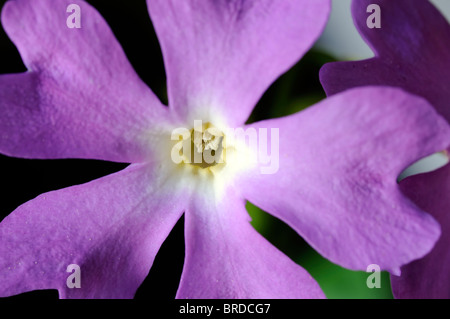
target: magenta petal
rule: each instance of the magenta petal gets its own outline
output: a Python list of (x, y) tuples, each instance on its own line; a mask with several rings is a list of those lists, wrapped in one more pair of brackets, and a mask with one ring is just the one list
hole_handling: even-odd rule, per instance
[[(450, 95), (450, 75), (448, 71), (450, 67), (450, 25), (445, 18), (429, 1), (419, 0), (353, 0), (352, 11), (355, 24), (362, 36), (375, 53), (375, 58), (367, 60), (352, 62), (340, 62), (327, 64), (321, 69), (320, 78), (327, 95), (331, 95), (353, 87), (371, 85), (384, 85), (400, 87), (412, 93), (425, 97), (437, 110), (443, 116), (450, 122), (450, 109), (448, 102)], [(369, 4), (378, 4), (381, 9), (381, 28), (368, 28), (366, 22), (369, 15), (366, 11)]]
[(298, 232), (319, 252), (333, 262), (350, 269), (365, 270), (369, 264), (376, 264), (394, 273), (399, 273), (400, 266), (423, 256), (430, 251), (439, 236), (439, 226), (433, 218), (416, 207), (402, 194), (396, 182), (397, 176), (408, 166), (420, 158), (445, 148), (450, 142), (449, 126), (424, 99), (412, 96), (399, 89), (376, 87), (350, 90), (327, 99), (319, 104), (292, 116), (255, 123), (250, 127), (261, 128), (279, 128), (279, 171), (273, 175), (253, 174), (242, 175), (239, 187), (246, 199), (268, 212), (283, 220)]
[(210, 115), (217, 114), (225, 117), (231, 127), (244, 123), (258, 100), (270, 84), (281, 74), (286, 71), (309, 49), (320, 34), (326, 23), (330, 8), (330, 0), (251, 0), (247, 1), (233, 0), (147, 0), (149, 11), (161, 44), (168, 80), (169, 104), (176, 109), (181, 118), (186, 119), (189, 115), (196, 119), (203, 118), (205, 113)]
[(305, 270), (295, 263), (264, 239), (250, 224), (250, 218), (245, 209), (245, 201), (229, 190), (224, 197), (216, 203), (214, 198), (199, 198), (191, 204), (185, 215), (186, 258), (177, 298), (324, 298), (324, 295), (316, 282)]
[(450, 164), (444, 167), (431, 173), (412, 176), (402, 181), (400, 184), (401, 190), (421, 208), (432, 215), (440, 223), (442, 230), (442, 234), (439, 240), (431, 252), (423, 258), (402, 267), (402, 273), (400, 277), (395, 276), (391, 276), (392, 285), (394, 296), (398, 298), (435, 298), (450, 299), (450, 252), (449, 248), (450, 240), (450, 200), (449, 196), (450, 192)]
[[(0, 223), (0, 296), (7, 296), (37, 289), (58, 289), (61, 298), (132, 298), (140, 285), (147, 275), (160, 246), (183, 212), (180, 205), (181, 199), (174, 191), (164, 190), (161, 170), (147, 165), (133, 165), (118, 173), (85, 184), (43, 194), (18, 208)], [(66, 282), (70, 274), (66, 270), (70, 264), (79, 264), (81, 271), (81, 288), (68, 288)]]
[[(150, 130), (155, 131), (161, 125), (167, 122), (168, 111), (134, 72), (118, 42), (102, 17), (87, 2), (75, 0), (52, 0), (30, 1), (17, 0), (7, 2), (2, 11), (2, 23), (7, 33), (18, 49), (29, 72), (21, 74), (0, 75), (0, 152), (12, 156), (31, 158), (90, 158), (126, 162), (140, 161), (148, 157), (147, 141)], [(81, 29), (71, 29), (66, 26), (66, 8), (73, 2), (81, 7)]]

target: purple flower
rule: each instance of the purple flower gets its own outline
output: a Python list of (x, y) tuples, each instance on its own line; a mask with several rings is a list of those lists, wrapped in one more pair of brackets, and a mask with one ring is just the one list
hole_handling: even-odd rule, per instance
[[(363, 37), (375, 53), (375, 57), (362, 61), (329, 63), (321, 69), (321, 80), (327, 95), (332, 95), (350, 88), (368, 85), (388, 85), (402, 88), (407, 91), (424, 97), (434, 106), (436, 110), (450, 122), (450, 25), (437, 9), (428, 1), (418, 0), (360, 0), (353, 2), (352, 12), (356, 26)], [(422, 259), (403, 267), (401, 277), (391, 276), (394, 295), (399, 298), (450, 298), (450, 251), (448, 247), (450, 242), (449, 188), (450, 184), (449, 164), (447, 166), (429, 174), (424, 174), (408, 178), (400, 183), (401, 189), (418, 205), (438, 220), (442, 228), (442, 235), (432, 252)], [(378, 4), (381, 9), (381, 28), (368, 28), (366, 24), (367, 14), (366, 9), (369, 4)]]
[(442, 234), (432, 251), (425, 257), (402, 267), (402, 277), (392, 276), (391, 280), (393, 291), (396, 297), (403, 298), (450, 298), (450, 273), (449, 269), (450, 261), (449, 242), (450, 244), (450, 230), (449, 232), (450, 218), (449, 209), (450, 205), (448, 193), (450, 195), (450, 164), (431, 173), (417, 175), (403, 180), (400, 184), (402, 191), (416, 203), (420, 207), (425, 211), (430, 213), (440, 224), (442, 229)]
[[(106, 24), (94, 9), (82, 1), (55, 0), (35, 1), (17, 0), (6, 3), (2, 13), (2, 24), (17, 47), (28, 69), (26, 73), (0, 76), (0, 151), (6, 155), (30, 158), (86, 158), (133, 163), (122, 171), (85, 184), (43, 194), (19, 207), (0, 224), (0, 297), (37, 289), (57, 289), (63, 298), (131, 298), (147, 274), (159, 248), (178, 219), (185, 213), (186, 256), (177, 298), (319, 298), (325, 296), (308, 273), (271, 245), (251, 227), (244, 203), (248, 200), (289, 224), (326, 258), (347, 268), (365, 270), (370, 263), (397, 274), (401, 266), (428, 253), (440, 235), (438, 223), (403, 196), (396, 182), (399, 173), (416, 160), (444, 148), (450, 141), (449, 127), (424, 100), (399, 90), (385, 87), (354, 89), (326, 100), (298, 114), (244, 126), (245, 121), (265, 89), (307, 51), (324, 27), (329, 11), (329, 0), (199, 1), (148, 0), (149, 11), (161, 45), (167, 73), (169, 106), (165, 108), (135, 74)], [(215, 166), (174, 163), (171, 157), (173, 130), (181, 127), (192, 128), (196, 119), (217, 128), (274, 129), (279, 133), (279, 170), (273, 174), (260, 174), (265, 163), (246, 161), (255, 153), (238, 143), (220, 145), (227, 154), (226, 162)], [(79, 4), (82, 14), (81, 29), (66, 28), (66, 7), (71, 3)], [(68, 288), (66, 268), (72, 264), (80, 265), (82, 288)], [(192, 143), (194, 148), (219, 150), (210, 139)]]

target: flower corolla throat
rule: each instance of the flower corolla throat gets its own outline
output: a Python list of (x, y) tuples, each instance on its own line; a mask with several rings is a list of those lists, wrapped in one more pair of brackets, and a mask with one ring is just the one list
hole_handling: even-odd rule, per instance
[(227, 152), (231, 151), (231, 147), (227, 147), (225, 134), (215, 126), (209, 122), (204, 123), (202, 120), (195, 120), (193, 128), (178, 128), (172, 131), (171, 140), (175, 142), (171, 151), (171, 158), (174, 163), (179, 165), (184, 168), (191, 170), (194, 174), (215, 174), (222, 169), (226, 164), (226, 160)]

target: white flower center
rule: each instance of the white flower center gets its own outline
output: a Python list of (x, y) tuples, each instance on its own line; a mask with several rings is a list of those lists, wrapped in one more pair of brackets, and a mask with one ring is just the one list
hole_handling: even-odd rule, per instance
[[(162, 142), (161, 147), (164, 151), (159, 153), (166, 155), (161, 158), (162, 162), (162, 167), (167, 167), (170, 171), (171, 180), (176, 181), (177, 186), (173, 185), (173, 187), (180, 187), (205, 194), (213, 192), (217, 196), (222, 196), (224, 190), (238, 173), (249, 169), (256, 165), (256, 157), (254, 152), (246, 146), (245, 141), (235, 137), (234, 131), (224, 126), (217, 127), (209, 122), (203, 122), (199, 120), (194, 120), (194, 125), (190, 127), (180, 127), (172, 129), (170, 140), (173, 142), (166, 144)], [(169, 163), (167, 160), (167, 146), (170, 146), (169, 157)]]
[(186, 144), (182, 151), (185, 153), (185, 158), (189, 160), (184, 162), (203, 169), (208, 169), (219, 164), (225, 164), (226, 150), (225, 136), (221, 131), (209, 123), (203, 125), (194, 127), (190, 132), (190, 145)]

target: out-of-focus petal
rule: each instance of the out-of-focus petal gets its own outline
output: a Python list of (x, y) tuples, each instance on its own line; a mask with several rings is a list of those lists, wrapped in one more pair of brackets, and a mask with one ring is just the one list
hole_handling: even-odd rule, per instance
[(421, 208), (432, 215), (440, 224), (442, 229), (442, 234), (432, 251), (422, 259), (413, 262), (403, 267), (401, 277), (391, 276), (391, 280), (394, 296), (398, 298), (435, 298), (450, 299), (450, 252), (449, 248), (450, 238), (450, 200), (449, 196), (450, 192), (450, 165), (446, 165), (445, 167), (430, 173), (413, 176), (407, 178), (400, 183), (401, 190)]
[(186, 258), (177, 298), (323, 298), (324, 296), (320, 288), (313, 278), (302, 268), (287, 257), (268, 242), (251, 226), (249, 217), (245, 209), (245, 201), (230, 189), (220, 201), (213, 196), (209, 198), (210, 190), (206, 189), (203, 196), (192, 202), (185, 215)]
[[(354, 0), (352, 6), (352, 12), (355, 24), (362, 36), (375, 53), (375, 57), (369, 60), (359, 61), (330, 63), (323, 66), (320, 73), (321, 82), (327, 94), (331, 95), (353, 87), (372, 85), (384, 85), (400, 87), (412, 93), (425, 97), (437, 110), (443, 116), (450, 122), (450, 107), (449, 103), (450, 91), (450, 73), (446, 70), (450, 69), (450, 25), (443, 15), (427, 0)], [(380, 6), (381, 12), (381, 28), (368, 28), (367, 23), (368, 14), (367, 7), (371, 4), (376, 4)]]
[(161, 44), (167, 74), (169, 103), (175, 109), (182, 119), (189, 117), (196, 119), (212, 119), (224, 117), (228, 125), (234, 127), (245, 122), (258, 100), (270, 84), (281, 74), (290, 68), (310, 48), (325, 26), (330, 8), (330, 0), (251, 0), (247, 1), (235, 0), (147, 0), (149, 11)]
[[(19, 207), (0, 223), (0, 296), (8, 296), (38, 289), (58, 289), (61, 298), (132, 298), (140, 285), (147, 275), (159, 248), (183, 212), (180, 201), (186, 200), (168, 187), (159, 167), (146, 164), (134, 164), (120, 172), (85, 184), (43, 194)], [(67, 278), (72, 274), (67, 272), (67, 267), (72, 264), (79, 265), (81, 272), (81, 288), (67, 288)]]
[[(438, 238), (440, 231), (438, 223), (429, 215), (421, 211), (402, 194), (396, 182), (397, 176), (409, 165), (421, 158), (443, 149), (450, 143), (449, 126), (424, 99), (413, 96), (399, 89), (376, 87), (367, 87), (350, 90), (327, 99), (319, 104), (292, 116), (255, 123), (249, 127), (279, 129), (279, 170), (273, 174), (262, 174), (258, 171), (242, 175), (238, 187), (246, 199), (289, 224), (325, 257), (338, 264), (350, 269), (365, 270), (369, 264), (378, 264), (384, 269), (398, 274), (401, 266), (428, 253)], [(275, 168), (276, 157), (272, 156), (272, 163)]]
[[(145, 84), (138, 77), (127, 60), (123, 51), (103, 18), (87, 2), (76, 0), (48, 0), (34, 1), (14, 0), (6, 3), (2, 11), (2, 23), (7, 33), (18, 49), (29, 72), (21, 74), (0, 75), (0, 152), (12, 156), (31, 158), (88, 158), (127, 162), (136, 162), (147, 158), (149, 152), (148, 141), (168, 121), (169, 113)], [(81, 10), (81, 28), (67, 28), (66, 21), (72, 12), (65, 12), (69, 4), (78, 4)]]

